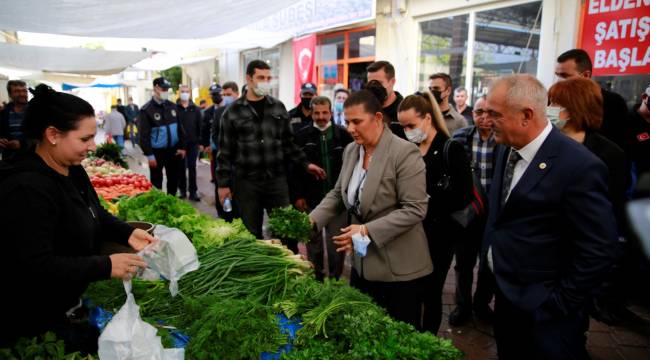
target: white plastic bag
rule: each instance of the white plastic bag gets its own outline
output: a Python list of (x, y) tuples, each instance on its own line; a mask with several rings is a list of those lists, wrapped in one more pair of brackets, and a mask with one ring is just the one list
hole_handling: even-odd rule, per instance
[(115, 316), (109, 322), (99, 338), (98, 345), (98, 355), (101, 360), (184, 360), (184, 349), (164, 349), (162, 345), (160, 337), (156, 335), (156, 328), (142, 320), (139, 313), (139, 307), (135, 302), (133, 294), (131, 292), (131, 281), (125, 281), (124, 285), (127, 295), (127, 299), (125, 303)]
[(169, 289), (172, 296), (176, 295), (178, 291), (178, 280), (185, 274), (198, 269), (199, 265), (198, 257), (195, 248), (185, 234), (181, 231), (175, 228), (171, 228), (161, 225), (157, 225), (154, 230), (154, 236), (161, 241), (151, 244), (137, 254), (144, 258), (149, 268), (139, 277), (146, 279), (156, 279), (162, 276), (170, 281)]

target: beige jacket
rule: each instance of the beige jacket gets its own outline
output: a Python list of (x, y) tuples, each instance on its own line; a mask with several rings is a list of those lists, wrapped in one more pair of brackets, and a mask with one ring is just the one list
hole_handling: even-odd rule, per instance
[[(366, 280), (388, 282), (415, 280), (432, 272), (432, 262), (429, 254), (428, 243), (421, 222), (426, 215), (428, 200), (426, 189), (425, 165), (417, 146), (394, 135), (386, 127), (372, 158), (361, 197), (361, 213), (372, 241), (364, 258), (354, 257), (354, 267)], [(341, 212), (351, 207), (348, 201), (348, 185), (359, 156), (360, 145), (352, 143), (346, 147), (343, 158), (342, 170), (335, 186), (310, 214), (320, 230)]]

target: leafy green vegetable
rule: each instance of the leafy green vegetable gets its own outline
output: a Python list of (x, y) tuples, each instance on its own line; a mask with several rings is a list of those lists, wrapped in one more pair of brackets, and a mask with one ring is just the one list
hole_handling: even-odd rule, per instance
[(188, 331), (191, 339), (186, 350), (186, 358), (199, 360), (216, 358), (225, 359), (257, 359), (264, 351), (275, 352), (281, 346), (287, 342), (287, 336), (281, 333), (277, 320), (270, 306), (261, 305), (258, 301), (223, 299), (218, 296), (205, 296), (192, 300), (188, 300), (186, 304), (188, 313), (201, 313), (202, 315), (198, 321), (194, 321)]
[(104, 160), (112, 162), (128, 170), (128, 163), (124, 159), (122, 155), (121, 150), (117, 144), (111, 143), (105, 143), (98, 146), (95, 152), (91, 156), (104, 159)]
[(309, 236), (312, 228), (308, 215), (295, 209), (291, 206), (273, 209), (269, 217), (269, 230), (273, 236), (287, 240), (293, 240), (305, 243), (307, 243), (311, 240)]
[(174, 226), (178, 218), (184, 215), (196, 215), (196, 211), (191, 205), (172, 196), (164, 193), (156, 189), (152, 189), (151, 191), (120, 201), (119, 208), (119, 217), (124, 220), (137, 221), (146, 221), (157, 224), (162, 224), (168, 226)]
[(47, 332), (39, 337), (35, 337), (31, 339), (26, 338), (22, 338), (17, 341), (13, 349), (0, 349), (0, 358), (11, 360), (25, 359), (44, 360), (72, 360), (95, 359), (90, 355), (83, 357), (79, 352), (66, 354), (64, 340), (58, 340), (55, 334), (51, 332)]
[(384, 310), (372, 302), (370, 298), (341, 281), (327, 280), (322, 284), (310, 278), (304, 277), (293, 281), (288, 294), (283, 301), (277, 303), (275, 309), (283, 312), (288, 316), (297, 316), (302, 318), (304, 327), (298, 331), (295, 350), (282, 356), (287, 359), (363, 359), (374, 358), (397, 359), (459, 359), (461, 355), (447, 340), (441, 340), (429, 333), (419, 333), (412, 326), (395, 320), (389, 317)]

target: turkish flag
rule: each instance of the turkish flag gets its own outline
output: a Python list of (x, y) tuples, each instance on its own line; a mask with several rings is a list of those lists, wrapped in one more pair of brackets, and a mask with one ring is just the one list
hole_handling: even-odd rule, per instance
[(300, 90), (303, 83), (310, 82), (315, 83), (315, 73), (314, 69), (315, 65), (316, 34), (312, 34), (302, 37), (293, 39), (294, 68), (295, 76), (295, 95), (294, 100), (297, 105), (300, 101)]

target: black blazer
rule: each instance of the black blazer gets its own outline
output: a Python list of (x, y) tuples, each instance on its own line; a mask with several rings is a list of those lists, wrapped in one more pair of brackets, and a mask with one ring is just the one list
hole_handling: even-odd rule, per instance
[(608, 169), (608, 188), (609, 198), (612, 203), (618, 224), (620, 229), (626, 223), (624, 206), (626, 201), (626, 192), (630, 185), (631, 177), (629, 162), (623, 150), (617, 145), (602, 135), (589, 131), (585, 135), (583, 145), (604, 162)]
[(434, 220), (451, 220), (449, 215), (453, 212), (464, 208), (472, 201), (472, 190), (473, 183), (469, 159), (464, 148), (459, 142), (454, 141), (449, 148), (449, 175), (451, 179), (451, 191), (447, 192), (443, 191), (436, 185), (440, 180), (444, 173), (443, 168), (443, 151), (445, 143), (450, 138), (441, 132), (438, 132), (434, 138), (432, 143), (429, 149), (423, 158), (426, 165), (427, 192), (430, 197), (427, 215), (424, 222), (425, 229), (429, 227)]
[(483, 256), (491, 245), (496, 282), (503, 294), (515, 305), (525, 311), (535, 310), (543, 303), (555, 311), (568, 314), (583, 306), (589, 293), (601, 283), (602, 277), (613, 263), (617, 239), (616, 227), (611, 204), (607, 197), (607, 168), (600, 160), (579, 143), (565, 136), (553, 128), (520, 180), (513, 189), (505, 205), (501, 207), (501, 194), (503, 175), (508, 152), (503, 149), (499, 152), (489, 199), (489, 212), (483, 247)]

